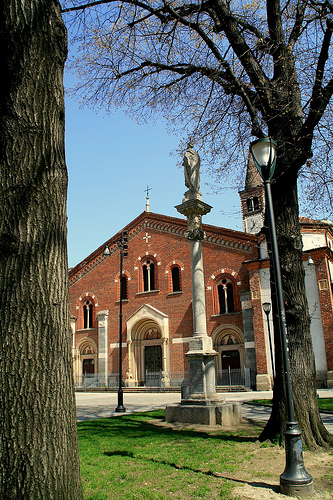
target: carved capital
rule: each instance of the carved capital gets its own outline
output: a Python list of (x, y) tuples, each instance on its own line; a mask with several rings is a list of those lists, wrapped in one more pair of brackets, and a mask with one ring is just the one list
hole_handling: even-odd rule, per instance
[(176, 207), (177, 211), (187, 217), (187, 229), (184, 234), (187, 239), (192, 240), (204, 240), (206, 237), (205, 233), (202, 227), (202, 216), (210, 212), (212, 207), (201, 200), (195, 199), (197, 200), (189, 200)]
[(186, 238), (192, 241), (200, 241), (206, 239), (206, 235), (203, 229), (201, 228), (196, 228), (194, 229), (188, 229), (184, 234), (185, 238)]
[(201, 200), (197, 199), (191, 199), (193, 200), (188, 200), (184, 202), (180, 205), (176, 206), (177, 211), (186, 217), (190, 215), (196, 215), (200, 216), (205, 215), (210, 212), (212, 207)]

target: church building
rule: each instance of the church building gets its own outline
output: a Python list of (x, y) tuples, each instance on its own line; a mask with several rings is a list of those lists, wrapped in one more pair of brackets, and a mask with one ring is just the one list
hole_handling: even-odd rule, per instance
[[(122, 380), (125, 387), (143, 387), (178, 388), (185, 384), (188, 377), (188, 363), (186, 355), (193, 332), (190, 242), (184, 237), (187, 227), (186, 219), (151, 213), (147, 202), (146, 210), (69, 272), (70, 300), (75, 384), (77, 388), (102, 387), (117, 388), (119, 379), (119, 338), (120, 310), (122, 322)], [(202, 224), (206, 237), (202, 244), (206, 307), (207, 330), (216, 352), (216, 386), (240, 386), (260, 390), (272, 389), (274, 362), (274, 348), (268, 256), (266, 240), (263, 231), (265, 204), (262, 182), (253, 164), (249, 161), (244, 191), (240, 192), (243, 226), (243, 232)], [(303, 254), (307, 293), (311, 317), (311, 330), (315, 355), (318, 387), (333, 387), (333, 223), (326, 220), (318, 221), (302, 218)], [(122, 259), (122, 276), (120, 276), (120, 254), (119, 243), (122, 233), (128, 235), (128, 255)], [(107, 244), (109, 256), (104, 252)]]

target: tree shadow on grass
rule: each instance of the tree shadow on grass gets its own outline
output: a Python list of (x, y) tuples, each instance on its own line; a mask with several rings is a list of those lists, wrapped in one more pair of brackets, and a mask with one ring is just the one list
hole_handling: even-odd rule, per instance
[(102, 453), (106, 456), (110, 457), (115, 456), (120, 456), (128, 458), (135, 458), (133, 452), (129, 452), (125, 450), (116, 450), (118, 451), (106, 452)]
[(159, 435), (166, 435), (177, 439), (190, 438), (196, 438), (218, 440), (240, 443), (252, 443), (258, 441), (258, 436), (243, 436), (237, 429), (228, 431), (221, 429), (214, 428), (212, 433), (201, 430), (197, 430), (186, 427), (177, 428), (167, 427), (157, 424), (164, 422), (164, 417), (152, 413), (151, 415), (145, 414), (150, 417), (154, 417), (155, 423), (143, 420), (141, 413), (141, 418), (132, 414), (127, 416), (115, 417), (103, 419), (85, 421), (78, 424), (79, 435), (85, 433), (89, 434), (90, 437), (97, 436), (101, 437), (105, 436), (110, 437), (115, 433), (118, 438), (123, 435), (127, 439), (137, 438), (142, 436), (146, 438), (150, 435), (158, 436)]
[(270, 489), (279, 494), (280, 490), (279, 485), (255, 481), (249, 481), (238, 479), (222, 473), (214, 472), (210, 470), (204, 470), (193, 468), (186, 466), (179, 465), (173, 462), (169, 462), (165, 460), (159, 460), (152, 458), (146, 458), (136, 457), (133, 452), (129, 452), (122, 450), (116, 450), (118, 451), (106, 452), (102, 453), (107, 457), (119, 456), (132, 458), (136, 460), (149, 461), (160, 465), (164, 465), (172, 467), (177, 470), (182, 470), (195, 473), (226, 480), (231, 481), (238, 484), (246, 484), (252, 487)]
[(243, 420), (249, 424), (255, 427), (260, 428), (261, 431), (264, 427), (265, 427), (267, 422), (265, 421), (261, 421), (248, 417), (243, 417)]

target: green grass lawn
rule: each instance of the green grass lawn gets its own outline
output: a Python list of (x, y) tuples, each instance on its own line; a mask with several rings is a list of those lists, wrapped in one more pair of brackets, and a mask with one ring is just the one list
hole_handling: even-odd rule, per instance
[(164, 419), (164, 411), (149, 412), (125, 415), (108, 419), (91, 420), (78, 423), (81, 469), (85, 499), (96, 500), (131, 500), (135, 499), (154, 500), (227, 499), (233, 484), (224, 477), (231, 476), (238, 467), (251, 459), (251, 448), (248, 446), (256, 440), (261, 430), (255, 428), (240, 430), (235, 434), (221, 430), (214, 433), (198, 432), (187, 427), (177, 430), (152, 424), (152, 419)]
[[(333, 411), (333, 398), (319, 398), (318, 400), (318, 404), (319, 410)], [(269, 399), (256, 399), (258, 400), (253, 400), (248, 402), (248, 404), (261, 405), (271, 405), (273, 400)]]

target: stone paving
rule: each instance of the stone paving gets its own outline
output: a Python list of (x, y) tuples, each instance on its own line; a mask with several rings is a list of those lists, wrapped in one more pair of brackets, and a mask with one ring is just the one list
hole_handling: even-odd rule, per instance
[[(115, 412), (118, 396), (116, 392), (76, 392), (77, 421), (99, 418), (105, 418), (123, 414)], [(164, 409), (167, 405), (180, 403), (180, 394), (175, 392), (173, 393), (162, 392), (154, 393), (150, 392), (140, 393), (123, 393), (123, 402), (127, 414), (134, 412), (143, 412), (158, 409)], [(220, 398), (228, 402), (249, 402), (254, 399), (269, 399), (273, 396), (271, 391), (265, 392), (258, 392), (252, 392), (219, 393)], [(261, 421), (267, 421), (270, 414), (270, 408), (262, 406), (255, 406), (248, 404), (242, 404), (242, 413), (243, 417)], [(333, 434), (333, 414), (322, 413), (322, 420), (329, 432)], [(333, 389), (321, 389), (317, 391), (320, 397), (333, 397)]]

